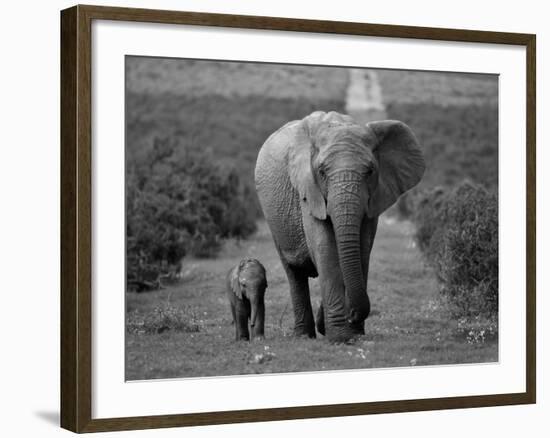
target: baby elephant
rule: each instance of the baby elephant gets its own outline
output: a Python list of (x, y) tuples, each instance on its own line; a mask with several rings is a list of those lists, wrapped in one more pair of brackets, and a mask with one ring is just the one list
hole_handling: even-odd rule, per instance
[(251, 330), (255, 338), (264, 337), (264, 320), (265, 316), (264, 295), (267, 287), (266, 272), (264, 267), (258, 260), (249, 258), (243, 260), (236, 266), (229, 271), (227, 275), (227, 294), (230, 304), (232, 315), (236, 330), (236, 340), (249, 340), (248, 320), (250, 319)]

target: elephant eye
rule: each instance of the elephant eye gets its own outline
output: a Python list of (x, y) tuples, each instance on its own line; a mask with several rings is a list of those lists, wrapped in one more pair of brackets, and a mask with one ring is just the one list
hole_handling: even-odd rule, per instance
[(324, 169), (320, 169), (319, 171), (319, 175), (323, 178), (325, 178), (326, 174), (325, 170)]

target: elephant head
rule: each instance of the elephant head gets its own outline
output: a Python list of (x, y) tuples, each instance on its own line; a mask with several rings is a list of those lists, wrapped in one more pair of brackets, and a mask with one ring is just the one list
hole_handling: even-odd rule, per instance
[(264, 305), (264, 297), (267, 286), (266, 274), (264, 266), (257, 259), (243, 259), (233, 271), (230, 280), (231, 288), (236, 297), (242, 300), (245, 298), (249, 300), (251, 309), (250, 322), (251, 327), (254, 327), (259, 316), (263, 325)]
[(345, 288), (346, 317), (349, 324), (361, 327), (370, 312), (370, 303), (366, 289), (366, 280), (362, 271), (360, 239), (361, 226), (365, 217), (375, 218), (396, 202), (400, 195), (414, 186), (420, 181), (425, 169), (424, 159), (417, 140), (410, 128), (402, 122), (389, 120), (369, 123), (365, 126), (358, 125), (351, 117), (335, 113), (316, 112), (297, 123), (289, 155), (289, 174), (292, 184), (300, 197), (302, 213), (310, 214), (320, 221), (330, 220), (334, 233), (340, 266)]

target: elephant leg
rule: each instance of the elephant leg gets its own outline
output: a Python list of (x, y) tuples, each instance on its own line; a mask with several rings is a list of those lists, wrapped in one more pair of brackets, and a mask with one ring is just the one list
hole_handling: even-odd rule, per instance
[(232, 316), (231, 324), (235, 324), (236, 322), (236, 315), (235, 306), (232, 302), (230, 305), (230, 308)]
[(237, 322), (235, 306), (232, 302), (230, 305), (230, 308), (232, 317), (231, 324), (235, 326), (235, 337), (237, 341), (239, 338), (239, 326)]
[(317, 312), (316, 323), (317, 331), (324, 336), (325, 334), (325, 327), (323, 303), (321, 302)]
[(265, 313), (265, 306), (263, 302), (258, 304), (256, 319), (256, 322), (253, 328), (253, 332), (254, 338), (264, 338)]
[[(326, 266), (324, 271), (319, 272), (319, 282), (321, 286), (322, 298), (322, 307), (323, 323), (321, 327), (331, 342), (347, 342), (352, 336), (351, 329), (346, 318), (346, 311), (345, 288), (344, 281), (336, 259), (335, 266)], [(331, 263), (326, 261), (325, 266)]]
[(311, 338), (316, 338), (312, 306), (311, 307), (310, 294), (308, 280), (308, 276), (298, 270), (283, 263), (289, 281), (291, 298), (294, 312), (295, 323), (294, 332), (296, 336), (307, 336)]
[(236, 335), (237, 340), (249, 340), (250, 338), (249, 334), (248, 323), (250, 312), (250, 308), (249, 304), (242, 300), (237, 304), (236, 314), (237, 318), (236, 321), (237, 337)]

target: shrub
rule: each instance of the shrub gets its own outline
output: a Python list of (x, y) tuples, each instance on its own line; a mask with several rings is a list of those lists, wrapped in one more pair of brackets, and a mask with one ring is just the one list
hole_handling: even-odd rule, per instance
[(495, 315), (498, 309), (498, 204), (496, 196), (481, 186), (468, 182), (464, 182), (452, 189), (435, 188), (417, 196), (414, 219), (417, 229), (415, 237), (419, 247), (425, 255), (427, 260), (434, 268), (442, 287), (441, 291), (448, 299), (457, 315), (461, 316), (486, 315)]
[[(337, 99), (314, 97), (313, 93), (307, 98), (297, 96), (277, 98), (266, 94), (250, 95), (241, 95), (235, 91), (227, 96), (210, 94), (206, 91), (199, 96), (187, 95), (127, 93), (128, 120), (127, 125), (127, 153), (130, 158), (143, 156), (150, 147), (155, 137), (184, 135), (192, 139), (193, 144), (212, 151), (212, 159), (223, 167), (230, 167), (237, 170), (242, 183), (249, 190), (247, 205), (254, 209), (256, 217), (262, 217), (260, 204), (255, 192), (254, 169), (258, 152), (261, 146), (270, 135), (290, 120), (300, 119), (317, 110), (345, 112), (345, 93)], [(265, 78), (264, 84), (273, 90), (282, 84), (272, 78)]]
[(176, 307), (169, 305), (155, 307), (150, 313), (143, 315), (136, 311), (128, 314), (126, 325), (126, 329), (128, 333), (141, 334), (158, 334), (169, 330), (180, 332), (200, 332), (200, 322), (195, 311), (188, 307)]
[(495, 340), (498, 335), (498, 318), (483, 318), (478, 315), (472, 318), (461, 317), (457, 322), (457, 330), (460, 335), (464, 337), (468, 344), (478, 345), (484, 343), (489, 340)]
[(413, 219), (416, 224), (416, 232), (415, 237), (419, 247), (422, 250), (429, 260), (433, 260), (438, 250), (442, 232), (446, 222), (444, 205), (449, 193), (442, 187), (439, 186), (434, 188), (420, 192), (416, 192), (414, 196), (410, 195), (407, 200), (409, 210), (413, 215)]
[(169, 139), (155, 139), (152, 149), (141, 158), (130, 163), (127, 178), (126, 201), (127, 263), (127, 283), (150, 284), (154, 287), (158, 282), (159, 274), (169, 272), (188, 254), (203, 257), (210, 257), (216, 254), (224, 237), (246, 237), (255, 230), (255, 212), (248, 207), (250, 193), (244, 188), (236, 171), (223, 168), (215, 163), (209, 153), (184, 144), (185, 139), (176, 137)]

